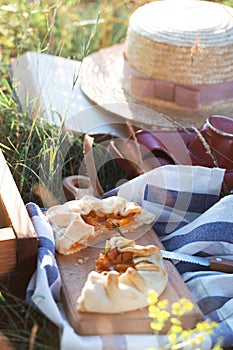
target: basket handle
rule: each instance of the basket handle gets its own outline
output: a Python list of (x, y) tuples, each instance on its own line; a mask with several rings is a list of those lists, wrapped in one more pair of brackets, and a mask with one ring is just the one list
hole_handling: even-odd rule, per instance
[(95, 164), (93, 153), (93, 149), (94, 137), (91, 136), (87, 134), (85, 134), (83, 144), (83, 149), (84, 157), (87, 169), (88, 176), (90, 180), (92, 186), (94, 190), (94, 194), (98, 197), (101, 197), (104, 193), (104, 191), (99, 181)]

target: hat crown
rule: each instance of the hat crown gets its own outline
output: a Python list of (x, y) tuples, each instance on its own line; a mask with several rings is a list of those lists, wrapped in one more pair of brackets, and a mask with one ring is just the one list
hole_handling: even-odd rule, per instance
[(233, 9), (218, 3), (208, 1), (188, 0), (160, 0), (152, 2), (138, 8), (132, 15), (130, 19), (130, 27), (136, 32), (152, 40), (178, 46), (190, 46), (196, 41), (197, 32), (205, 46), (233, 44)]

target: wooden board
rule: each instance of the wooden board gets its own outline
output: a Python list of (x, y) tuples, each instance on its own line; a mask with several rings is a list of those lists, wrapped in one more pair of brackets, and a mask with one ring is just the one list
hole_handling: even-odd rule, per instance
[[(82, 251), (69, 256), (64, 256), (57, 253), (57, 260), (61, 275), (63, 288), (63, 302), (66, 314), (71, 324), (77, 333), (83, 335), (88, 335), (127, 334), (153, 333), (150, 326), (151, 320), (148, 315), (148, 308), (119, 314), (108, 314), (86, 313), (76, 311), (77, 301), (83, 286), (86, 281), (88, 273), (93, 270), (94, 262), (99, 255), (100, 249), (96, 248), (87, 248)], [(170, 301), (170, 305), (174, 302), (179, 300), (181, 297), (185, 297), (193, 302), (195, 309), (183, 316), (182, 320), (184, 328), (193, 328), (197, 322), (203, 319), (201, 311), (193, 300), (190, 292), (182, 280), (180, 275), (172, 262), (164, 260), (166, 269), (168, 273), (169, 279), (167, 287), (160, 297), (160, 300), (167, 299)], [(162, 245), (154, 231), (150, 229), (144, 236), (137, 240), (137, 243), (143, 245), (154, 244), (163, 249)], [(168, 331), (169, 324), (163, 331), (164, 334)]]

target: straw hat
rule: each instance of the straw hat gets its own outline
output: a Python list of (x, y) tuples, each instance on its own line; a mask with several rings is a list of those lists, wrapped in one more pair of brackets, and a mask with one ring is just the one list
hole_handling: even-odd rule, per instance
[(128, 114), (124, 112), (124, 107), (131, 103), (152, 107), (155, 113), (137, 113), (137, 107), (131, 114), (130, 119), (151, 125), (156, 124), (159, 113), (165, 114), (183, 125), (193, 125), (200, 126), (207, 117), (213, 114), (220, 114), (233, 117), (233, 8), (217, 3), (198, 0), (158, 0), (139, 7), (132, 15), (130, 19), (125, 43), (101, 50), (86, 57), (82, 65), (81, 74), (81, 88), (90, 100), (108, 110), (127, 118)]

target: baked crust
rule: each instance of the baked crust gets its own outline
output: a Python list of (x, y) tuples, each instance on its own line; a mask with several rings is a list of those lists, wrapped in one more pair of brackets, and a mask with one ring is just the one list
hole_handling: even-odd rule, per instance
[(137, 245), (133, 240), (129, 240), (122, 237), (112, 237), (106, 243), (105, 254), (112, 251), (116, 247), (119, 253), (132, 253), (132, 258), (133, 266), (129, 266), (124, 272), (119, 272), (111, 268), (107, 271), (98, 272), (96, 271), (91, 271), (77, 301), (77, 309), (79, 312), (116, 313), (131, 311), (143, 308), (148, 306), (148, 291), (152, 289), (156, 291), (159, 295), (163, 292), (166, 287), (168, 280), (168, 274), (164, 267), (162, 256), (158, 247), (152, 245), (144, 246)]
[(93, 245), (97, 238), (101, 236), (105, 236), (109, 237), (116, 233), (115, 228), (119, 227), (122, 234), (133, 231), (139, 227), (150, 224), (154, 221), (155, 215), (149, 212), (136, 203), (128, 201), (120, 196), (114, 196), (103, 199), (99, 199), (91, 196), (85, 196), (78, 200), (69, 201), (61, 205), (54, 206), (48, 209), (46, 213), (48, 219), (53, 229), (55, 240), (55, 244), (57, 252), (66, 255), (74, 253), (90, 245)]

